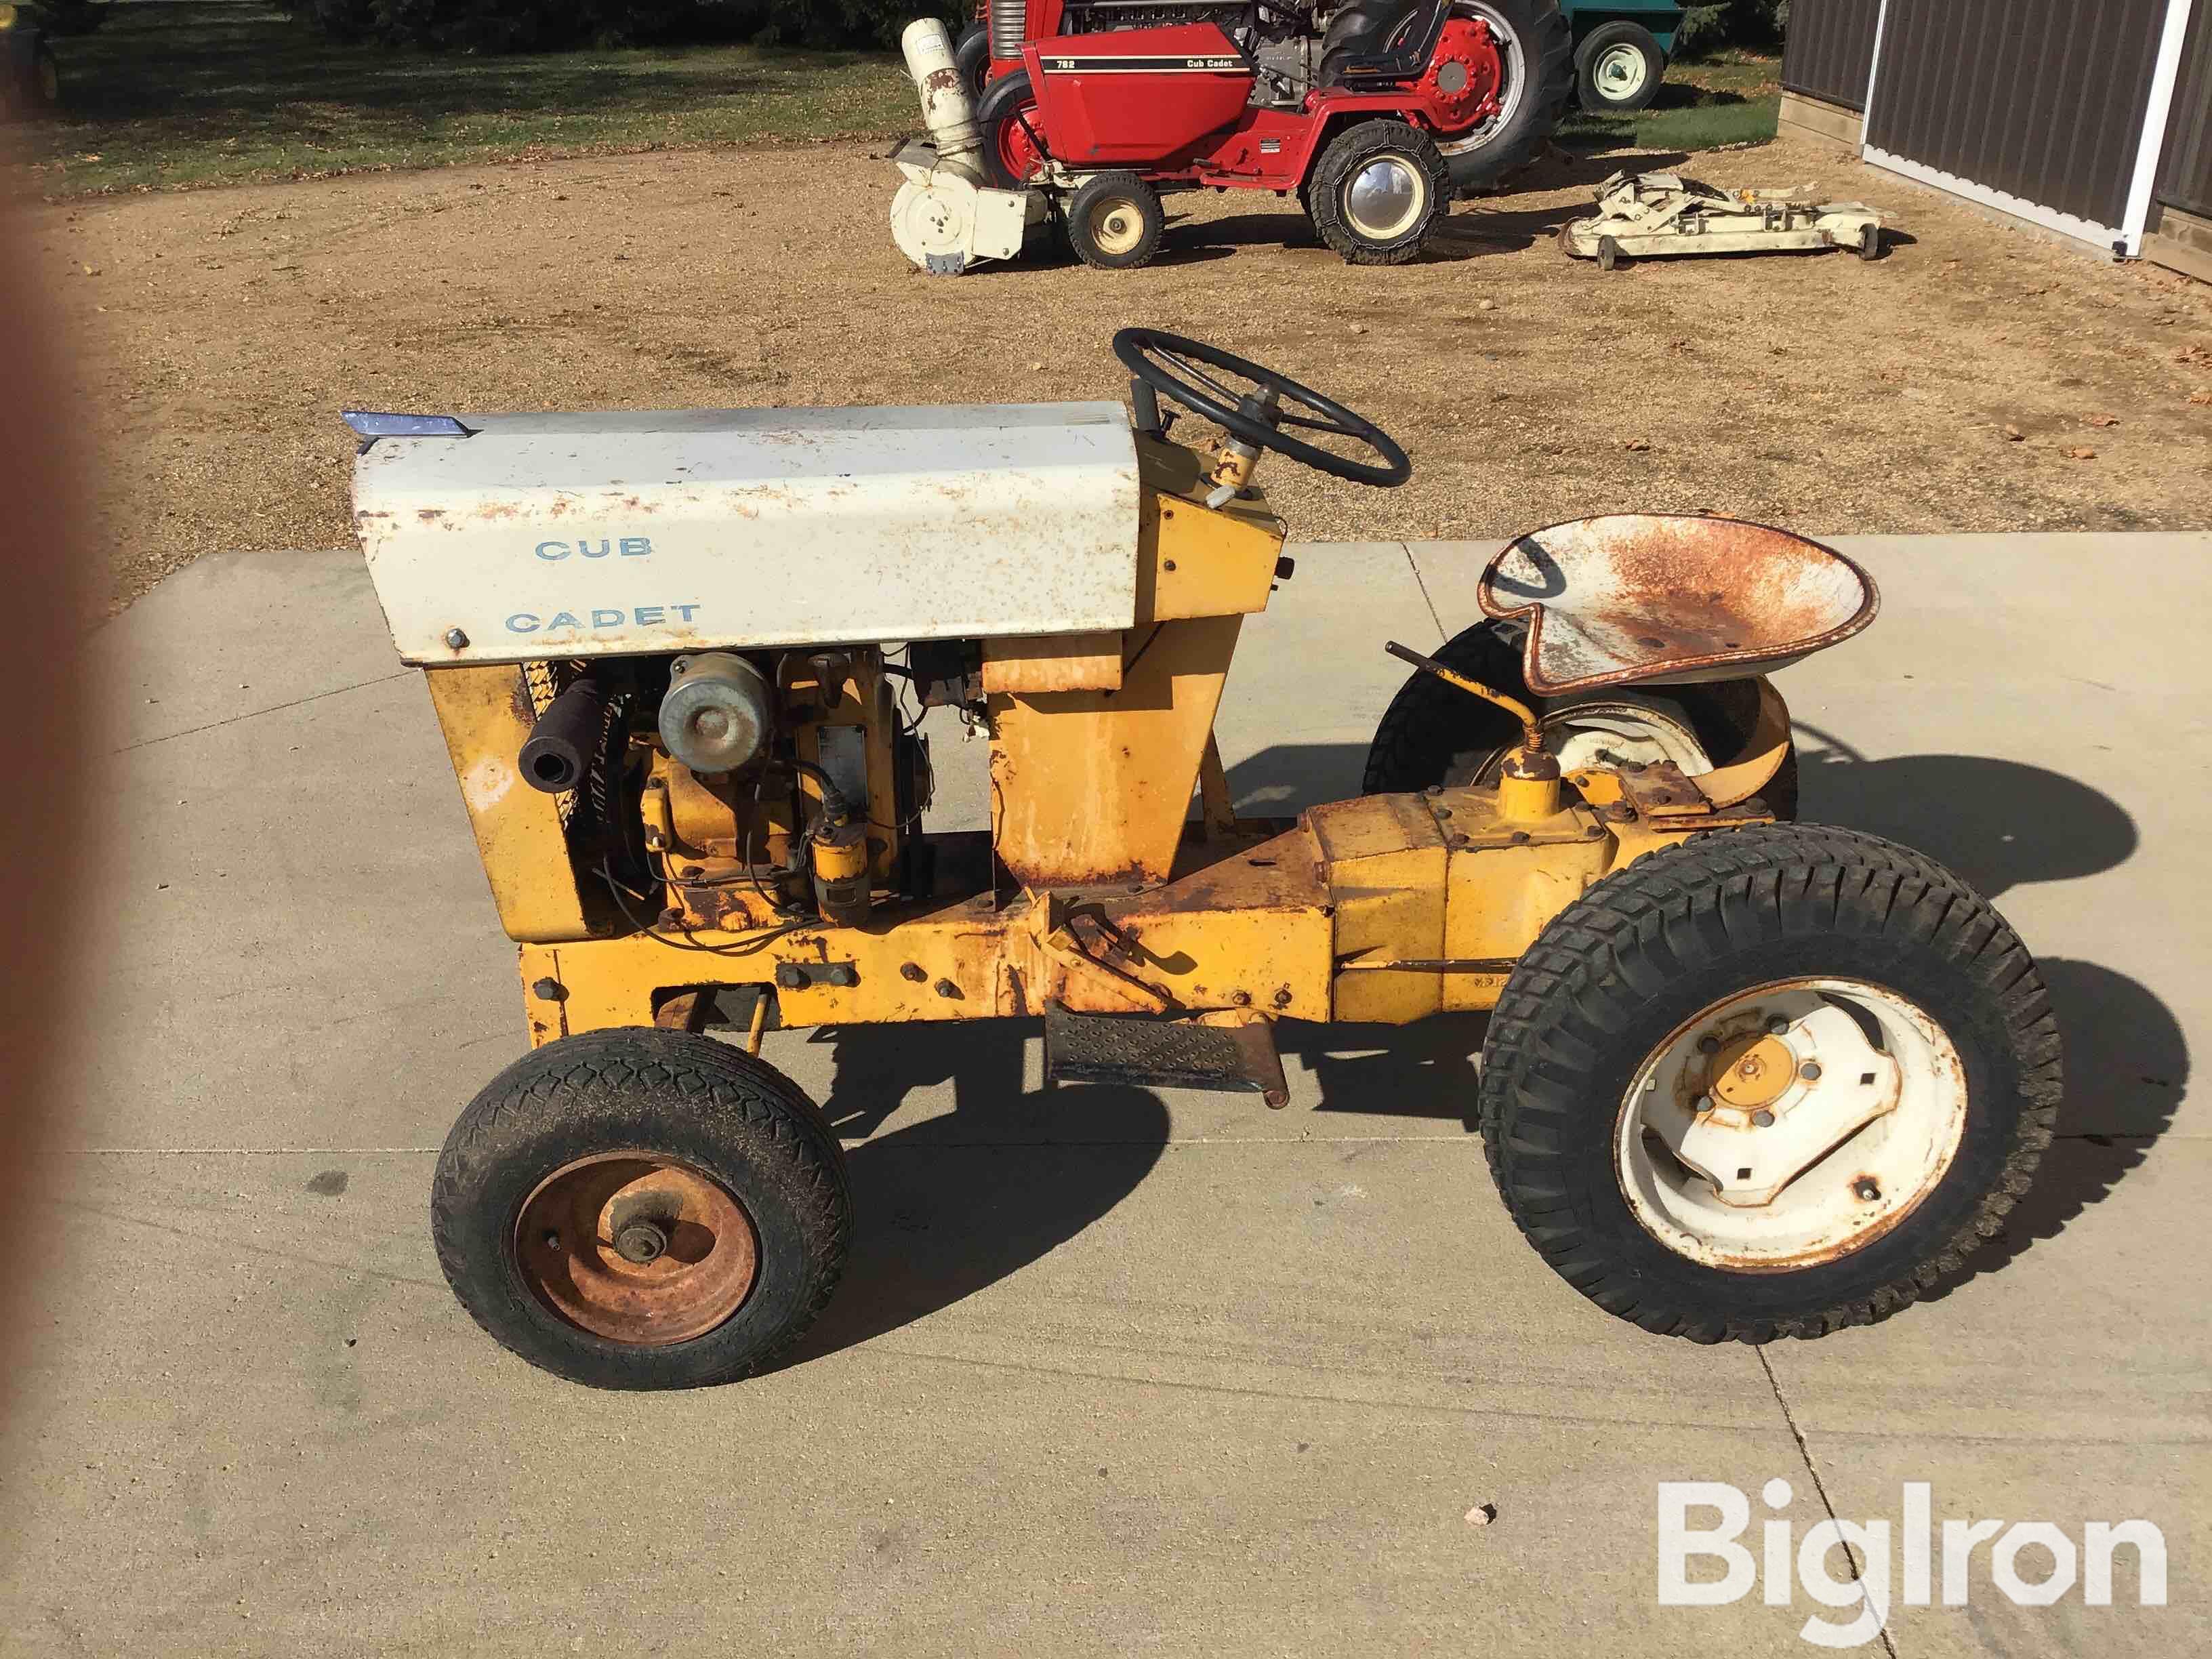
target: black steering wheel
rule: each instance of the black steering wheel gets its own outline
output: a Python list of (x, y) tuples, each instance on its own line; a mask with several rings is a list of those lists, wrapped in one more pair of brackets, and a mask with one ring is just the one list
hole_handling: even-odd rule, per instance
[[(1139, 383), (1206, 417), (1256, 449), (1275, 451), (1334, 477), (1376, 487), (1394, 487), (1407, 482), (1413, 468), (1404, 450), (1378, 426), (1334, 401), (1270, 369), (1202, 343), (1151, 329), (1128, 328), (1117, 331), (1112, 342), (1115, 355)], [(1380, 463), (1346, 457), (1285, 432), (1284, 428), (1296, 428), (1362, 444), (1382, 459)], [(1210, 368), (1251, 382), (1251, 390), (1241, 392), (1206, 371)], [(1292, 413), (1285, 404), (1310, 414)]]

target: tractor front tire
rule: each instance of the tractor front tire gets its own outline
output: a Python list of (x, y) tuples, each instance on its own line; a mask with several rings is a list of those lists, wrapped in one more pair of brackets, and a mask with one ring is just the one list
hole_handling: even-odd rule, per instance
[[(1365, 763), (1362, 793), (1412, 793), (1434, 787), (1462, 787), (1492, 777), (1506, 750), (1518, 740), (1519, 727), (1512, 717), (1423, 671), (1414, 672), (1393, 698), (1378, 725)], [(1653, 689), (1652, 696), (1680, 708), (1683, 720), (1714, 765), (1726, 765), (1738, 756), (1755, 729), (1759, 701), (1753, 682), (1737, 680)], [(1487, 620), (1465, 629), (1433, 653), (1435, 660), (1454, 672), (1534, 706), (1548, 732), (1565, 714), (1531, 693), (1525, 684), (1520, 651)], [(1798, 807), (1798, 763), (1794, 744), (1759, 796), (1777, 819), (1794, 819)]]
[(432, 1199), (433, 1234), (440, 1265), (459, 1300), (486, 1333), (530, 1364), (588, 1387), (636, 1390), (698, 1387), (741, 1379), (775, 1364), (822, 1311), (839, 1280), (850, 1237), (851, 1205), (840, 1145), (816, 1106), (772, 1066), (703, 1036), (652, 1029), (604, 1030), (553, 1042), (516, 1061), (484, 1089), (458, 1120), (438, 1160)]
[(1164, 212), (1158, 192), (1133, 173), (1118, 172), (1093, 175), (1077, 188), (1068, 204), (1065, 216), (1068, 240), (1076, 255), (1087, 265), (1105, 270), (1133, 270), (1149, 263), (1158, 251), (1164, 228)]
[(1885, 1318), (1919, 1297), (2000, 1229), (2050, 1141), (2061, 1094), (2060, 1038), (2048, 996), (2024, 945), (1990, 906), (1932, 860), (1878, 838), (1828, 827), (1772, 825), (1709, 834), (1642, 859), (1599, 883), (1554, 919), (1512, 970), (1482, 1054), (1480, 1123), (1495, 1182), (1525, 1237), (1561, 1276), (1605, 1310), (1653, 1332), (1705, 1342), (1815, 1336)]
[(1348, 128), (1328, 143), (1316, 165), (1306, 193), (1309, 212), (1320, 238), (1350, 264), (1397, 265), (1419, 256), (1434, 225), (1448, 213), (1454, 192), (1449, 170), (1433, 138), (1404, 122), (1376, 118)]

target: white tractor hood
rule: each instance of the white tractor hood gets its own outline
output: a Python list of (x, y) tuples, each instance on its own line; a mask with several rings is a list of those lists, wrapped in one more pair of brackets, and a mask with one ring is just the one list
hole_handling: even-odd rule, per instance
[(355, 522), (378, 594), (402, 658), (428, 665), (734, 647), (1109, 631), (1133, 623), (1139, 495), (1134, 440), (1121, 406), (1104, 402), (1048, 404), (349, 418), (358, 432), (453, 434), (370, 436), (356, 461)]

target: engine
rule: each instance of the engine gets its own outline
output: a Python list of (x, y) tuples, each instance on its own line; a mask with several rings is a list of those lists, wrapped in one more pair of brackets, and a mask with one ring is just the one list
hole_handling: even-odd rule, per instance
[(532, 665), (528, 676), (538, 717), (517, 759), (525, 782), (568, 801), (567, 837), (578, 866), (598, 878), (609, 924), (666, 931), (769, 927), (813, 917), (840, 926), (865, 921), (877, 892), (924, 893), (930, 879), (914, 833), (933, 792), (927, 739), (915, 731), (925, 703), (968, 702), (973, 684), (956, 647), (925, 647), (922, 670), (891, 659), (880, 647), (838, 647), (772, 652), (700, 651), (675, 656)]

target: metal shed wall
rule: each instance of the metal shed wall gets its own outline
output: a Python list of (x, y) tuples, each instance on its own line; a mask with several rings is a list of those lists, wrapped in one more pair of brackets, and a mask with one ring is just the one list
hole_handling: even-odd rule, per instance
[(2185, 37), (2156, 190), (2157, 199), (2170, 206), (2212, 218), (2212, 0), (2198, 0)]
[[(2061, 227), (2106, 241), (2124, 221), (2168, 0), (2100, 0), (2091, 27), (2078, 0), (1890, 0), (1873, 79), (1877, 93), (1864, 137), (1869, 160), (1902, 161), (1941, 176), (1934, 181), (1977, 186), (2012, 202), (2074, 222)], [(2057, 50), (2058, 43), (2077, 41), (2093, 26), (2098, 51)]]
[(1882, 0), (1794, 0), (1788, 25), (1781, 79), (1784, 89), (1860, 111), (1865, 110)]

